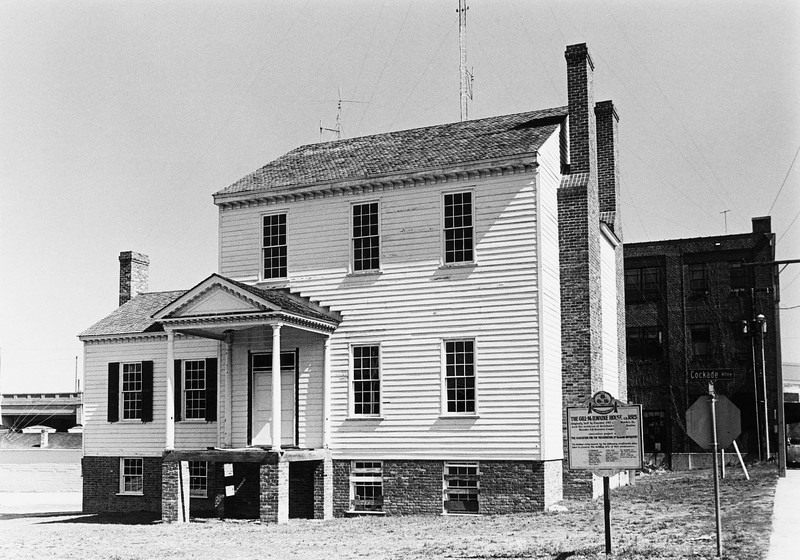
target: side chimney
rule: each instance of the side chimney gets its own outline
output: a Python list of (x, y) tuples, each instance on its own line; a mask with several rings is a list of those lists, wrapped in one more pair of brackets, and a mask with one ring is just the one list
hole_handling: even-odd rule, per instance
[(583, 173), (596, 173), (595, 165), (597, 154), (593, 76), (594, 65), (585, 43), (567, 46), (565, 53), (567, 65), (567, 87), (569, 115), (570, 174)]
[(752, 221), (752, 233), (772, 233), (771, 228), (771, 216), (764, 216), (762, 217), (753, 217), (751, 221)]
[(614, 232), (618, 238), (622, 241), (622, 232), (620, 210), (619, 181), (619, 168), (618, 123), (619, 119), (612, 101), (601, 101), (596, 104), (594, 110), (596, 119), (597, 145), (597, 163), (599, 206), (601, 218)]
[(131, 251), (126, 252), (121, 252), (119, 256), (120, 269), (119, 288), (119, 305), (121, 306), (137, 295), (148, 290), (149, 276), (149, 256)]

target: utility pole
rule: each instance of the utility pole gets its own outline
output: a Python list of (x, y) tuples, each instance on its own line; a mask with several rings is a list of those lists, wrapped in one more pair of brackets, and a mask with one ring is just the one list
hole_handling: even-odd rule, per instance
[(466, 5), (466, 0), (459, 0), (459, 6), (458, 10), (459, 18), (459, 36), (460, 58), (460, 96), (461, 122), (468, 120), (468, 99), (472, 99), (472, 83), (473, 77), (471, 72), (467, 68), (466, 64), (467, 60), (466, 45), (466, 15), (468, 8)]

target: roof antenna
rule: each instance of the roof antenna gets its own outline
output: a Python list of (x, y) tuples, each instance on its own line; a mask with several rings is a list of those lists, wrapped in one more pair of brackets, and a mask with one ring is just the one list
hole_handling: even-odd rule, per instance
[[(338, 95), (337, 104), (337, 114), (335, 124), (333, 128), (329, 128), (323, 127), (322, 121), (320, 121), (320, 142), (324, 142), (323, 136), (324, 132), (333, 132), (336, 140), (341, 140), (342, 132), (342, 125), (341, 121), (342, 105), (344, 103), (357, 103), (362, 104), (367, 102), (355, 100), (343, 100), (341, 94), (340, 88), (337, 88)], [(325, 100), (329, 102), (334, 100)]]
[(466, 63), (467, 54), (466, 51), (466, 15), (468, 8), (466, 5), (466, 0), (459, 0), (459, 7), (457, 11), (459, 15), (459, 37), (460, 59), (460, 96), (461, 118), (462, 122), (468, 120), (468, 108), (467, 104), (468, 100), (472, 100), (472, 86), (474, 77), (471, 71), (467, 70)]
[(729, 209), (721, 212), (719, 213), (724, 215), (724, 222), (725, 232), (726, 236), (728, 234), (727, 221), (727, 213), (731, 211)]

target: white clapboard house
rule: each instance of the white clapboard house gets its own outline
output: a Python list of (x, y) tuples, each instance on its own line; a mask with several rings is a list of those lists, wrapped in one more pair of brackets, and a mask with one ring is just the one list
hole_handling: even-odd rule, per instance
[(620, 378), (620, 284), (621, 256), (616, 175), (616, 115), (610, 102), (593, 103), (591, 60), (584, 44), (567, 47), (569, 106), (303, 146), (271, 162), (214, 195), (219, 211), (219, 271), (186, 291), (147, 292), (148, 257), (130, 252), (121, 254), (121, 307), (79, 335), (85, 346), (84, 511), (156, 511), (169, 521), (205, 514), (283, 522), (289, 518), (377, 514), (503, 513), (540, 510), (593, 482), (563, 472), (562, 406), (602, 388), (624, 398), (624, 375)]

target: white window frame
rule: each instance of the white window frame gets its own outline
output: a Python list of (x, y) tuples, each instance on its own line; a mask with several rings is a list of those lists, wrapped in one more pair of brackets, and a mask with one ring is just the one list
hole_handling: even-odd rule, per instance
[[(140, 457), (122, 457), (119, 463), (119, 494), (124, 495), (133, 495), (140, 496), (144, 494), (144, 459)], [(136, 480), (140, 480), (140, 490), (128, 490), (126, 482), (129, 480)], [(126, 473), (126, 462), (131, 462), (127, 465), (134, 469), (138, 464), (139, 473)]]
[[(350, 494), (349, 495), (349, 512), (356, 513), (383, 513), (383, 499), (384, 495), (383, 474), (383, 461), (356, 460), (352, 460), (349, 481)], [(380, 505), (379, 509), (358, 509), (356, 506), (356, 487), (358, 483), (364, 483), (372, 485), (379, 484), (380, 490)]]
[[(208, 404), (206, 401), (207, 381), (208, 372), (206, 358), (200, 359), (187, 359), (181, 360), (181, 414), (181, 421), (198, 422), (206, 422), (206, 416)], [(187, 369), (187, 362), (197, 362), (202, 363), (203, 377), (203, 387), (201, 390), (197, 389), (193, 389), (193, 391), (201, 391), (203, 394), (203, 399), (204, 405), (200, 417), (189, 417), (187, 404), (188, 400), (187, 393), (191, 390), (188, 389), (186, 373)]]
[[(190, 497), (197, 498), (206, 498), (208, 495), (208, 461), (189, 461), (189, 473)], [(200, 468), (202, 464), (203, 475), (193, 473), (193, 468)], [(194, 483), (199, 481), (202, 480), (202, 488), (193, 487)]]
[[(130, 362), (121, 362), (119, 370), (119, 420), (125, 422), (141, 422), (143, 409), (144, 395), (144, 371), (143, 362), (139, 361), (132, 361)], [(138, 366), (139, 382), (139, 389), (135, 391), (125, 391), (125, 379), (126, 367)], [(126, 413), (125, 398), (125, 393), (138, 394), (138, 412), (136, 416), (131, 417), (127, 417)]]
[[(382, 344), (373, 342), (350, 344), (348, 351), (349, 363), (348, 387), (349, 397), (349, 405), (348, 409), (350, 418), (382, 418), (383, 412), (383, 375)], [(378, 409), (378, 413), (355, 413), (356, 404), (355, 395), (355, 373), (354, 369), (355, 361), (354, 356), (355, 348), (364, 348), (367, 347), (377, 347), (378, 355)]]
[[(453, 267), (474, 265), (477, 264), (477, 244), (476, 240), (477, 222), (476, 217), (477, 213), (476, 208), (475, 188), (466, 188), (443, 191), (440, 198), (440, 262), (442, 267)], [(447, 262), (446, 230), (445, 226), (446, 222), (445, 210), (446, 206), (446, 197), (450, 195), (460, 194), (469, 193), (471, 197), (472, 221), (471, 230), (472, 228), (472, 259), (463, 261)]]
[[(479, 461), (448, 461), (444, 463), (443, 474), (443, 513), (449, 515), (476, 515), (480, 513), (480, 482), (481, 474)], [(475, 498), (478, 506), (478, 511), (456, 511), (448, 510), (447, 504), (451, 491), (455, 494), (470, 494), (469, 490), (474, 490), (475, 494)], [(464, 477), (475, 477), (475, 483), (474, 487), (470, 486), (455, 487), (451, 488), (449, 484), (453, 477), (459, 477), (448, 472), (450, 468), (475, 468), (475, 475), (459, 475)]]
[[(440, 347), (441, 363), (441, 416), (452, 417), (477, 417), (479, 413), (478, 374), (478, 348), (477, 339), (473, 337), (454, 337), (450, 338), (442, 339)], [(473, 389), (474, 393), (473, 400), (474, 406), (472, 411), (452, 412), (448, 411), (447, 362), (447, 343), (454, 342), (471, 342), (472, 346), (473, 360), (472, 364), (473, 372)]]
[[(372, 274), (380, 272), (383, 264), (382, 243), (382, 224), (381, 215), (382, 209), (380, 200), (365, 200), (367, 201), (353, 202), (350, 206), (350, 262), (350, 270), (351, 274)], [(376, 203), (377, 207), (376, 213), (378, 230), (377, 236), (378, 240), (378, 267), (366, 269), (356, 270), (355, 249), (355, 242), (357, 238), (354, 235), (354, 207), (368, 205)]]
[[(285, 210), (277, 211), (260, 214), (259, 223), (260, 227), (259, 232), (261, 241), (259, 254), (260, 258), (259, 269), (259, 281), (270, 282), (284, 281), (288, 279), (288, 225), (289, 227), (288, 212)], [(265, 219), (280, 215), (284, 215), (285, 239), (285, 245), (286, 269), (284, 276), (273, 276), (267, 277), (265, 273), (265, 252), (267, 248), (264, 243), (264, 231)], [(282, 245), (270, 246), (273, 247), (279, 247)]]

